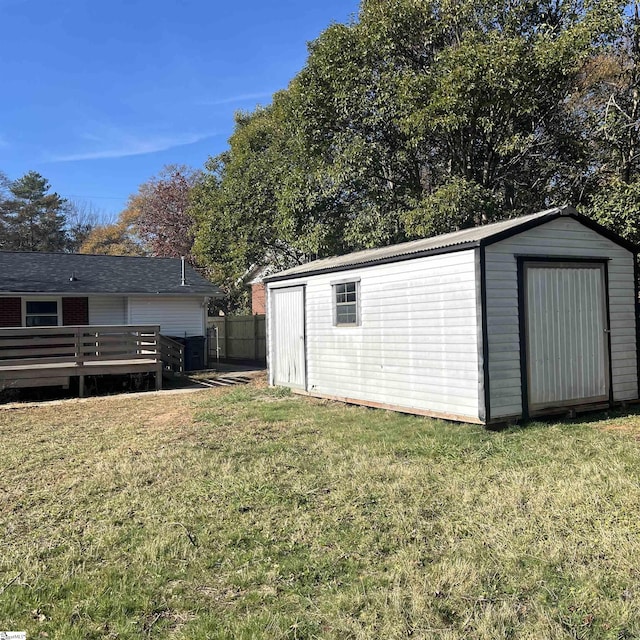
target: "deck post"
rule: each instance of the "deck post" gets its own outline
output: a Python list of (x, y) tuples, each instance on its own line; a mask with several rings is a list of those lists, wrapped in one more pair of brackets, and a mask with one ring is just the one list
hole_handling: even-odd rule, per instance
[(75, 344), (75, 357), (76, 365), (81, 366), (84, 361), (84, 357), (82, 345), (82, 330), (80, 327), (76, 327), (74, 332)]
[(79, 379), (79, 397), (84, 399), (85, 395), (85, 376), (80, 374)]
[(156, 391), (161, 391), (162, 389), (162, 385), (163, 365), (162, 360), (159, 360), (155, 375), (156, 380)]

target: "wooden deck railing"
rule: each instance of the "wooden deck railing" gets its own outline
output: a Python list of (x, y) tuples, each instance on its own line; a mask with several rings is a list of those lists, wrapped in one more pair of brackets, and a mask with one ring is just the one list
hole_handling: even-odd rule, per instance
[(180, 343), (172, 339), (162, 335), (160, 335), (160, 349), (161, 357), (164, 367), (165, 372), (172, 373), (183, 373), (185, 364), (184, 359), (184, 346)]
[(104, 362), (128, 360), (162, 360), (159, 326), (91, 326), (79, 326), (0, 329), (0, 366), (18, 365), (73, 364), (79, 366), (92, 362)]
[(119, 375), (151, 373), (155, 375), (156, 389), (161, 390), (163, 375), (184, 372), (184, 346), (161, 335), (159, 326), (135, 325), (77, 326), (0, 329), (0, 389), (54, 385), (70, 385), (70, 378), (77, 378), (80, 397), (85, 393), (85, 376)]

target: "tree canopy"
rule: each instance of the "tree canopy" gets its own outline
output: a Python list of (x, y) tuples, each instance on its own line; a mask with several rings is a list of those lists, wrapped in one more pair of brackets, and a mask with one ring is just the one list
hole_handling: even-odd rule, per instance
[(137, 221), (138, 212), (128, 206), (119, 215), (116, 221), (109, 223), (98, 224), (87, 234), (79, 249), (79, 253), (106, 255), (124, 255), (141, 256), (148, 255), (146, 248), (142, 243), (138, 234)]
[(141, 185), (137, 194), (131, 197), (128, 207), (136, 211), (137, 228), (141, 239), (153, 255), (168, 257), (186, 257), (193, 263), (192, 249), (194, 240), (194, 221), (189, 207), (191, 193), (202, 177), (202, 173), (187, 166), (171, 165), (163, 168), (159, 174)]
[(167, 257), (177, 257), (186, 256), (193, 265), (192, 249), (194, 238), (194, 221), (189, 205), (191, 192), (203, 177), (201, 172), (185, 166), (170, 165), (163, 168), (160, 173), (140, 185), (137, 192), (129, 197), (127, 205), (115, 222), (95, 226), (85, 239), (80, 248), (80, 252), (114, 255), (149, 255)]
[(308, 259), (441, 233), (570, 201), (610, 225), (614, 209), (635, 217), (624, 228), (635, 227), (639, 210), (637, 181), (638, 149), (638, 9), (613, 0), (363, 0), (357, 21), (329, 26), (310, 46), (308, 60), (286, 90), (276, 93), (271, 104), (237, 116), (228, 151), (208, 161), (204, 178), (192, 192), (192, 211), (197, 222), (196, 253), (231, 290), (252, 266), (264, 264), (280, 267)]

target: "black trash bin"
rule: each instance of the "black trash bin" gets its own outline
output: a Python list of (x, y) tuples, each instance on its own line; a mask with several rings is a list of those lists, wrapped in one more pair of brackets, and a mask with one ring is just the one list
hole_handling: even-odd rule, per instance
[(185, 349), (185, 370), (188, 371), (200, 370), (205, 368), (205, 348), (206, 338), (203, 336), (191, 336), (184, 339)]

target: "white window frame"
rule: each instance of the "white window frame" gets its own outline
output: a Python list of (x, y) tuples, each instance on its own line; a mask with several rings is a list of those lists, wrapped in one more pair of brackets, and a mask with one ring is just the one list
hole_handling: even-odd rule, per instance
[[(345, 328), (356, 327), (361, 326), (360, 299), (361, 301), (360, 284), (360, 277), (351, 277), (331, 282), (332, 300), (333, 326)], [(338, 306), (355, 304), (356, 318), (355, 322), (349, 323), (342, 323), (338, 322)], [(344, 285), (347, 284), (355, 284), (355, 302), (338, 302), (337, 297), (338, 293), (337, 288), (338, 285)]]
[[(62, 298), (54, 296), (31, 296), (27, 297), (22, 297), (22, 326), (27, 328), (27, 302), (55, 302), (57, 310), (57, 325), (51, 325), (54, 326), (62, 326), (63, 319), (62, 316), (63, 311), (62, 306)], [(33, 329), (42, 328), (46, 328), (44, 327), (28, 327)], [(31, 315), (50, 315), (48, 314), (28, 314)]]

